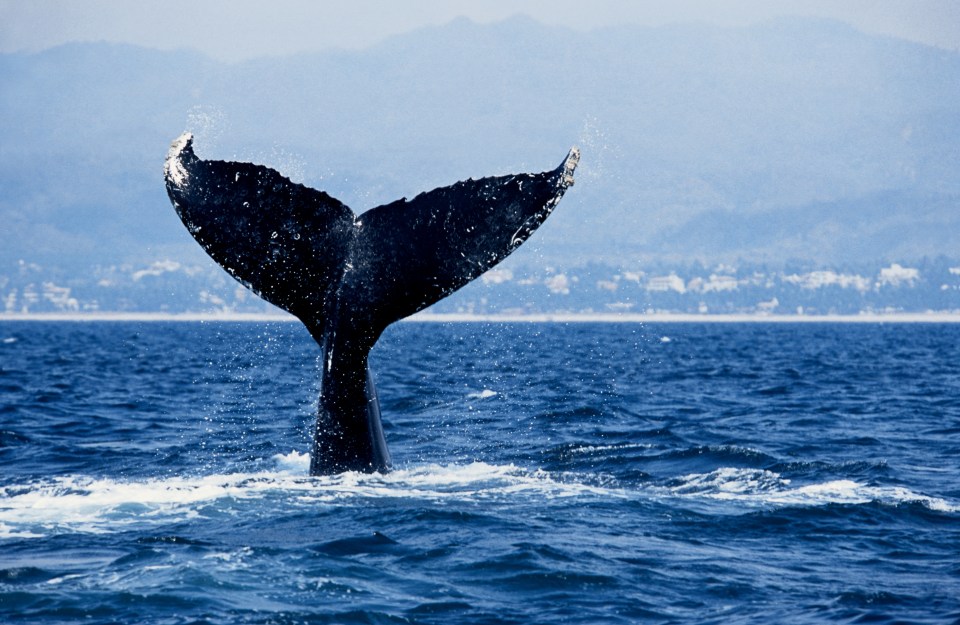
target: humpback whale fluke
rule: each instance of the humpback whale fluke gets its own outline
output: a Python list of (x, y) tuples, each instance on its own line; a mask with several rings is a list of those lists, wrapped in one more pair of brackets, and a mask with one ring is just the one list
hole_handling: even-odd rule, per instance
[(310, 472), (315, 475), (349, 471), (385, 471), (390, 465), (374, 384), (367, 366), (368, 353), (387, 326), (430, 305), (463, 286), (504, 259), (539, 227), (572, 184), (580, 152), (574, 147), (559, 167), (549, 172), (471, 179), (370, 209), (359, 216), (329, 194), (293, 182), (270, 168), (249, 163), (200, 160), (192, 151), (193, 136), (186, 132), (172, 143), (164, 168), (167, 192), (181, 220), (207, 253), (236, 279), (274, 305), (288, 311), (302, 321), (323, 350), (321, 390)]

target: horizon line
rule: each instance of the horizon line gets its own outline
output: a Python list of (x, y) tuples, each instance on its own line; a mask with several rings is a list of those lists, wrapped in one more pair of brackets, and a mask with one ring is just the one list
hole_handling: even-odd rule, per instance
[[(756, 313), (725, 313), (709, 314), (656, 312), (652, 313), (542, 313), (518, 314), (417, 313), (401, 320), (400, 323), (960, 323), (960, 310), (905, 313), (868, 313), (809, 315)], [(85, 313), (0, 313), (0, 321), (21, 322), (31, 321), (52, 322), (243, 322), (251, 323), (294, 322), (299, 320), (292, 315), (283, 313), (235, 313), (231, 312), (183, 313), (142, 312), (138, 313), (111, 312)]]

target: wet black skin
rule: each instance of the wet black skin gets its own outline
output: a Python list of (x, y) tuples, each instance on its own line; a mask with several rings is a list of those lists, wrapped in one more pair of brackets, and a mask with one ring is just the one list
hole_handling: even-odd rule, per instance
[(358, 217), (345, 205), (325, 193), (290, 181), (272, 169), (248, 163), (200, 160), (193, 152), (191, 135), (185, 134), (172, 144), (165, 166), (166, 190), (179, 216), (201, 247), (232, 276), (265, 299), (301, 319), (323, 351), (323, 371), (311, 463), (312, 475), (334, 474), (346, 471), (383, 472), (391, 467), (375, 389), (367, 364), (369, 353), (386, 326), (428, 306), (473, 280), (509, 255), (545, 220), (572, 182), (579, 155), (575, 148), (557, 169), (541, 173), (471, 179), (370, 209)]

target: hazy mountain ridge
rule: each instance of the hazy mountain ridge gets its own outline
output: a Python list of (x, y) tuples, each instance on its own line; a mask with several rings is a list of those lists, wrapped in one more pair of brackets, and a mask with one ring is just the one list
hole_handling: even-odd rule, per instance
[(305, 183), (320, 187), (359, 210), (462, 178), (555, 167), (571, 143), (580, 143), (584, 154), (577, 184), (545, 226), (519, 254), (518, 262), (581, 265), (591, 259), (625, 267), (638, 260), (728, 262), (743, 258), (781, 265), (793, 257), (821, 262), (907, 262), (940, 255), (955, 256), (960, 220), (960, 54), (883, 37), (867, 36), (841, 24), (816, 20), (781, 20), (743, 30), (687, 25), (658, 28), (625, 27), (580, 33), (517, 18), (489, 26), (462, 20), (397, 37), (359, 52), (336, 51), (231, 64), (218, 63), (190, 51), (162, 52), (112, 44), (73, 44), (35, 54), (0, 55), (0, 220), (3, 224), (0, 266), (13, 271), (19, 260), (84, 274), (94, 265), (146, 266), (162, 260), (204, 264), (203, 254), (178, 222), (165, 196), (160, 172), (167, 145), (185, 127), (195, 131), (201, 157), (262, 161)]

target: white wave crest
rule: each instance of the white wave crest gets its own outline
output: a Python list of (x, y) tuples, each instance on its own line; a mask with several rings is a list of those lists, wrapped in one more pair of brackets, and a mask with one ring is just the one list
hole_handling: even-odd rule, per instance
[(654, 445), (649, 443), (613, 443), (615, 444), (587, 445), (580, 445), (569, 449), (570, 454), (589, 454), (601, 452), (607, 452), (631, 450), (646, 450), (654, 448)]
[(478, 392), (472, 392), (467, 395), (467, 398), (476, 399), (485, 399), (493, 397), (498, 395), (497, 392), (490, 389), (485, 389)]
[(293, 452), (273, 457), (276, 467), (274, 471), (131, 480), (69, 476), (0, 488), (0, 538), (40, 537), (59, 532), (107, 533), (135, 528), (249, 509), (251, 501), (263, 502), (257, 506), (280, 513), (312, 506), (363, 504), (367, 501), (389, 499), (438, 501), (447, 500), (509, 500), (519, 495), (543, 500), (583, 496), (624, 496), (620, 491), (584, 483), (583, 477), (521, 468), (511, 465), (491, 465), (484, 463), (461, 465), (429, 465), (398, 469), (386, 474), (345, 473), (333, 476), (309, 477), (309, 455)]
[(667, 495), (737, 502), (760, 506), (767, 505), (790, 506), (821, 506), (831, 504), (854, 504), (879, 503), (893, 506), (918, 502), (931, 510), (942, 512), (960, 512), (960, 504), (940, 498), (919, 494), (903, 487), (881, 486), (870, 486), (851, 480), (835, 480), (800, 486), (792, 486), (791, 481), (774, 472), (756, 469), (732, 468), (727, 467), (703, 474), (691, 474), (680, 477), (667, 487), (660, 489), (661, 493)]
[(273, 457), (274, 471), (130, 480), (69, 476), (0, 488), (0, 538), (37, 538), (63, 532), (108, 533), (227, 514), (282, 514), (324, 506), (367, 505), (374, 501), (483, 502), (502, 503), (535, 501), (547, 505), (556, 500), (629, 501), (683, 499), (689, 501), (735, 503), (737, 507), (800, 506), (878, 503), (894, 506), (917, 502), (934, 511), (960, 513), (959, 503), (919, 494), (902, 487), (865, 485), (851, 480), (836, 480), (797, 486), (773, 471), (725, 467), (708, 473), (685, 475), (661, 485), (623, 487), (614, 480), (593, 475), (561, 473), (479, 462), (461, 465), (423, 465), (397, 469), (387, 474), (346, 473), (332, 476), (309, 477), (309, 455), (293, 452)]

